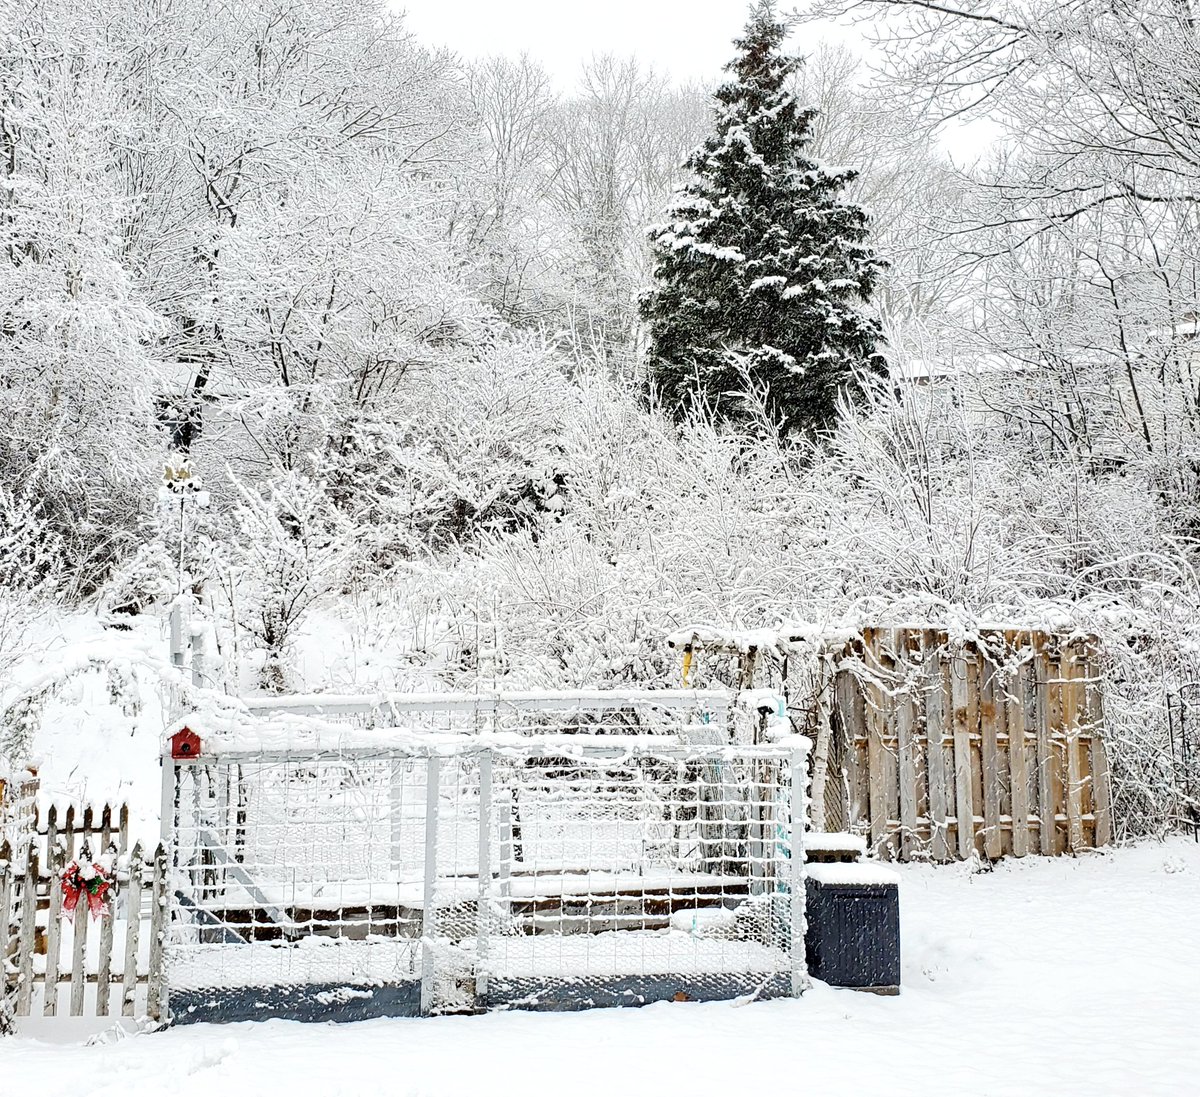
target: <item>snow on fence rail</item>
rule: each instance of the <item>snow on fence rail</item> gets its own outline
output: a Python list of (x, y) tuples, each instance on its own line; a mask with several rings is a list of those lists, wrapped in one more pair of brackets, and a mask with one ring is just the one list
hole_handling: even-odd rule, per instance
[(268, 696), (245, 699), (242, 703), (249, 714), (266, 719), (301, 716), (315, 717), (327, 722), (366, 728), (403, 726), (414, 729), (462, 732), (499, 731), (536, 731), (547, 726), (601, 728), (605, 726), (674, 729), (682, 713), (695, 722), (725, 727), (733, 717), (732, 695), (726, 690), (678, 690), (566, 690), (453, 693), (369, 694), (342, 695), (328, 694)]
[(383, 710), (402, 726), (357, 728), (313, 720), (311, 700), (273, 705), (261, 717), (219, 727), (194, 719), (198, 752), (167, 760), (163, 807), (174, 855), (167, 950), (171, 1016), (174, 1021), (270, 1016), (338, 1019), (506, 1008), (548, 1008), (797, 993), (804, 983), (802, 879), (803, 797), (806, 740), (797, 736), (763, 743), (756, 724), (731, 738), (727, 694), (670, 693), (504, 695), (355, 701), (335, 712), (370, 723)]

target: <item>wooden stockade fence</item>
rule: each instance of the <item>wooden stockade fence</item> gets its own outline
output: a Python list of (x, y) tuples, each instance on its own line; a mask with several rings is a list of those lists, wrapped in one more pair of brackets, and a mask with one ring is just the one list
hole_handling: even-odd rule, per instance
[[(61, 816), (53, 806), (42, 823), (35, 811), (30, 825), (14, 827), (21, 838), (0, 843), (0, 967), (3, 977), (0, 994), (14, 1016), (146, 1016), (157, 1022), (165, 1015), (165, 984), (162, 960), (167, 894), (167, 853), (161, 844), (150, 854), (138, 842), (128, 851), (128, 808), (105, 805), (101, 808), (68, 809)], [(93, 919), (82, 901), (69, 920), (63, 910), (62, 872), (72, 859), (95, 859), (106, 852), (115, 858), (118, 889), (101, 917)]]
[(1085, 638), (1064, 638), (1037, 631), (1004, 629), (981, 630), (973, 640), (953, 640), (945, 630), (866, 628), (856, 640), (826, 653), (826, 685), (819, 707), (832, 732), (826, 752), (818, 741), (813, 790), (827, 817), (868, 835), (878, 855), (903, 860), (1064, 854), (1109, 844), (1112, 833), (1109, 773), (1103, 738), (1095, 643)]

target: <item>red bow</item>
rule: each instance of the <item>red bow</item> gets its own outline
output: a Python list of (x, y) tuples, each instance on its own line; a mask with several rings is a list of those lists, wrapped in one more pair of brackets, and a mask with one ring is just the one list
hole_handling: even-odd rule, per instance
[(102, 865), (94, 862), (91, 867), (94, 875), (86, 879), (78, 862), (73, 860), (63, 871), (61, 878), (64, 897), (62, 910), (71, 920), (81, 898), (85, 897), (90, 915), (95, 918), (102, 916), (106, 911), (108, 894), (112, 888), (112, 881)]

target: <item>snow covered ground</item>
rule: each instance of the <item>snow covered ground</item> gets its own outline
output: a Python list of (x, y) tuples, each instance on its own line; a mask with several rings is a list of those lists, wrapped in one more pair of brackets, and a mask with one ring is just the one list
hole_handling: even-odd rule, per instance
[(1180, 839), (1082, 858), (1004, 863), (992, 872), (972, 875), (963, 867), (902, 866), (903, 995), (889, 999), (817, 986), (800, 1001), (733, 1004), (669, 1004), (567, 1015), (513, 1014), (318, 1026), (286, 1022), (188, 1027), (89, 1047), (78, 1042), (79, 1032), (39, 1027), (0, 1044), (0, 1094), (79, 1094), (242, 1095), (436, 1097), (455, 1095), (619, 1095), (766, 1094), (1011, 1095), (1178, 1095), (1200, 1093), (1200, 931), (1200, 846)]

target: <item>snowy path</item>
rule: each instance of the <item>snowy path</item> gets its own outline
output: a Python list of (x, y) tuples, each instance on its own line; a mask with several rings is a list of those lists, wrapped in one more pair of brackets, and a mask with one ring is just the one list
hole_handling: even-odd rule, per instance
[(816, 988), (803, 999), (746, 1006), (678, 1004), (570, 1015), (516, 1014), (310, 1027), (286, 1022), (186, 1028), (91, 1048), (25, 1038), (0, 1042), (0, 1092), (48, 1097), (89, 1092), (118, 1095), (246, 1095), (427, 1097), (561, 1094), (565, 1097), (720, 1094), (921, 1095), (1182, 1095), (1200, 1093), (1200, 846), (1179, 840), (1077, 860), (1005, 864), (992, 873), (969, 876), (960, 868), (903, 867), (904, 991), (898, 1000)]

